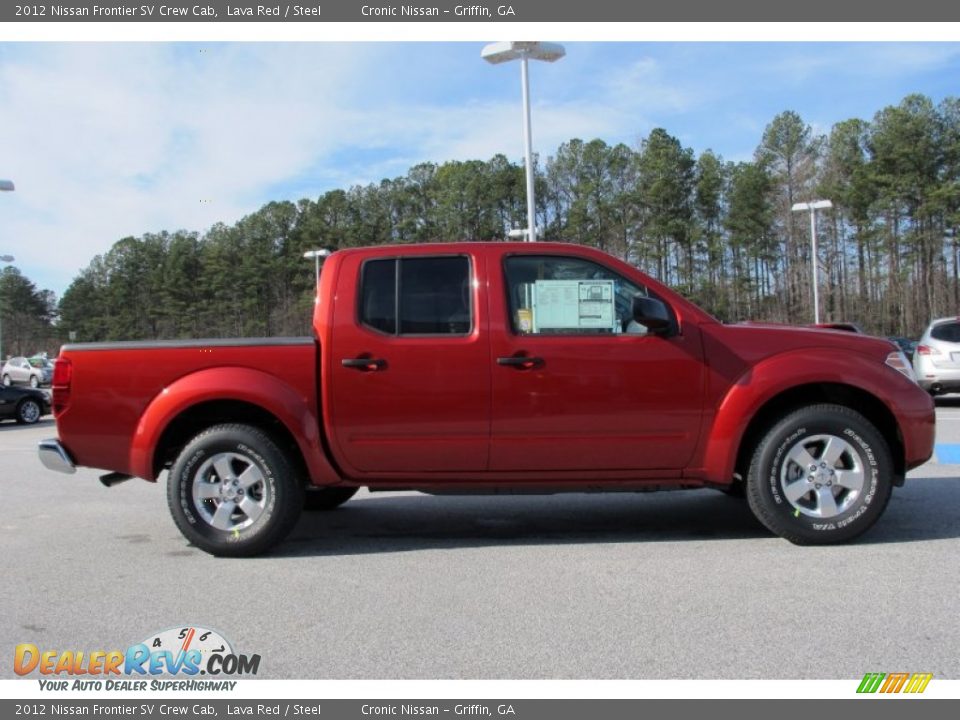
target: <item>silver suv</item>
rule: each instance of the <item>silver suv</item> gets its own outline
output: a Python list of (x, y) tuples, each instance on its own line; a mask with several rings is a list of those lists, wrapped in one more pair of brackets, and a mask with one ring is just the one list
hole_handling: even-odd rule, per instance
[(5, 363), (0, 371), (0, 379), (3, 385), (8, 387), (14, 384), (26, 383), (35, 388), (44, 385), (50, 385), (52, 378), (53, 366), (51, 361), (41, 357), (33, 358), (15, 357), (10, 359)]
[(952, 392), (960, 392), (960, 317), (951, 317), (933, 320), (921, 337), (914, 353), (913, 363), (919, 384), (933, 395)]

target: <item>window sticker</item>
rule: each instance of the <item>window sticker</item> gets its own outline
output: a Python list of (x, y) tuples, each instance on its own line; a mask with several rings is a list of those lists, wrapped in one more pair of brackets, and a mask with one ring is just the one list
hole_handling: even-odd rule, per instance
[(533, 333), (581, 330), (620, 331), (615, 309), (614, 280), (537, 280), (534, 285), (532, 316)]

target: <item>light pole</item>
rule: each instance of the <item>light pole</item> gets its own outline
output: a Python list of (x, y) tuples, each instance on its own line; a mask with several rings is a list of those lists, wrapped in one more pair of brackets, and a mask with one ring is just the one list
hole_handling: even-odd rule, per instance
[(527, 241), (536, 242), (535, 201), (535, 193), (532, 154), (532, 137), (529, 92), (528, 60), (533, 59), (548, 62), (554, 62), (565, 55), (565, 49), (561, 44), (542, 42), (499, 42), (486, 45), (481, 52), (481, 58), (492, 64), (498, 64), (518, 59), (521, 61), (521, 77), (523, 108), (523, 132), (525, 160), (527, 213), (528, 220), (527, 231)]
[[(5, 179), (0, 179), (0, 192), (11, 192), (15, 190), (15, 186), (12, 181)], [(0, 306), (0, 364), (4, 363), (2, 349), (2, 306)], [(0, 256), (0, 262), (7, 264), (14, 262), (14, 257), (10, 255)]]
[(321, 258), (327, 258), (330, 254), (330, 250), (320, 248), (322, 249), (316, 249), (305, 252), (303, 256), (306, 259), (314, 259), (315, 263), (315, 292), (318, 298), (318, 294), (320, 271), (320, 266)]
[[(2, 297), (0, 297), (0, 366), (5, 362), (2, 350)], [(7, 264), (14, 262), (15, 258), (10, 255), (2, 255), (0, 258), (0, 262)]]
[(818, 260), (816, 230), (816, 210), (823, 209), (832, 208), (834, 204), (829, 200), (819, 200), (806, 203), (795, 203), (791, 209), (794, 212), (809, 211), (810, 215), (811, 240), (812, 254), (812, 272), (814, 315), (814, 323), (818, 325), (820, 321), (819, 308), (818, 279)]

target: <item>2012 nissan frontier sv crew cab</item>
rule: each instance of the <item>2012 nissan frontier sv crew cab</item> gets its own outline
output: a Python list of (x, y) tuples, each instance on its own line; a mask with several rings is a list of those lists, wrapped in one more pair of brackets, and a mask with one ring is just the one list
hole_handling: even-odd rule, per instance
[(726, 325), (628, 264), (591, 248), (555, 243), (454, 243), (341, 250), (331, 255), (320, 278), (311, 338), (68, 344), (56, 362), (52, 391), (58, 438), (41, 442), (39, 454), (46, 467), (72, 473), (79, 466), (106, 469), (105, 485), (136, 476), (153, 482), (168, 470), (168, 504), (176, 524), (190, 543), (214, 555), (253, 556), (285, 538), (305, 505), (332, 509), (363, 487), (373, 490), (412, 489), (436, 494), (622, 491), (704, 487), (744, 491), (755, 516), (771, 531), (799, 545), (848, 541), (873, 526), (908, 470), (925, 462), (934, 451), (934, 402), (918, 385), (902, 352), (886, 340), (835, 331), (762, 324)]

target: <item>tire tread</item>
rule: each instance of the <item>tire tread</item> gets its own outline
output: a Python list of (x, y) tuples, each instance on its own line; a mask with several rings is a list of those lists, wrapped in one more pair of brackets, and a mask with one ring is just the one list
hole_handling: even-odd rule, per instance
[(813, 533), (786, 522), (772, 508), (763, 496), (762, 457), (768, 445), (774, 437), (782, 433), (782, 429), (802, 416), (817, 413), (844, 415), (854, 423), (863, 424), (880, 440), (879, 446), (873, 448), (874, 452), (883, 454), (881, 460), (892, 472), (892, 461), (888, 445), (875, 426), (860, 413), (845, 405), (822, 403), (799, 407), (783, 416), (757, 444), (752, 455), (746, 482), (746, 493), (749, 506), (758, 520), (770, 531), (796, 545), (820, 545), (847, 542), (867, 531), (884, 512), (892, 494), (892, 482), (881, 483), (879, 494), (871, 508), (874, 519), (869, 523), (855, 522), (845, 528), (828, 532)]
[[(249, 557), (261, 554), (284, 538), (293, 528), (300, 516), (303, 505), (303, 480), (279, 443), (267, 432), (256, 426), (239, 423), (222, 423), (205, 429), (192, 438), (184, 447), (169, 473), (167, 499), (168, 507), (178, 527), (190, 543), (218, 557)], [(255, 448), (272, 464), (276, 486), (276, 515), (269, 526), (255, 536), (240, 542), (220, 542), (200, 536), (194, 532), (191, 525), (183, 518), (177, 483), (174, 474), (181, 457), (190, 454), (196, 446), (209, 440), (210, 436), (231, 433), (252, 435), (260, 447)]]

